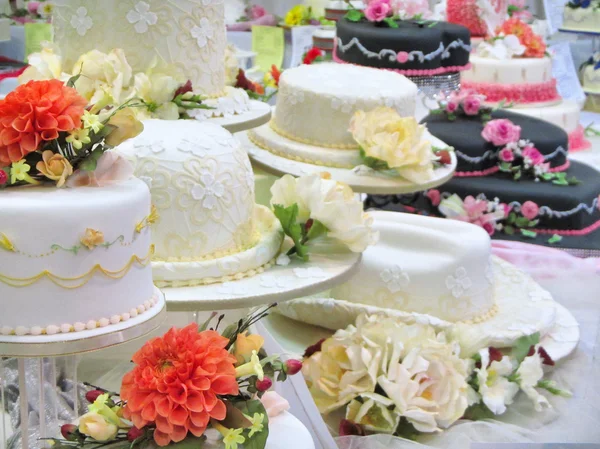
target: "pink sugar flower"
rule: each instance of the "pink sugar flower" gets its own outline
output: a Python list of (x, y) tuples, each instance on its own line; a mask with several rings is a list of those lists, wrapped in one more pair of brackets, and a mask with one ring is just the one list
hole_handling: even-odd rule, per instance
[(545, 164), (544, 163), (545, 160), (543, 155), (541, 154), (539, 150), (534, 147), (528, 147), (523, 150), (522, 154), (523, 158), (528, 159), (529, 159), (534, 166)]
[(409, 54), (407, 52), (403, 51), (397, 53), (397, 57), (396, 58), (399, 63), (405, 63), (407, 62), (409, 58)]
[(446, 112), (451, 113), (455, 113), (458, 108), (458, 103), (457, 103), (453, 101), (449, 101), (446, 106)]
[(494, 223), (488, 221), (488, 222), (483, 223), (482, 228), (491, 236), (493, 236), (495, 232), (495, 227)]
[(511, 212), (512, 209), (508, 204), (504, 203), (500, 203), (499, 208), (504, 211), (504, 216), (505, 218), (508, 217)]
[(390, 5), (389, 0), (372, 0), (367, 6), (364, 11), (365, 16), (369, 21), (376, 22), (381, 22), (390, 15), (392, 10)]
[(256, 20), (267, 15), (267, 12), (265, 8), (261, 6), (257, 5), (253, 5), (250, 9), (250, 17), (252, 20)]
[(436, 207), (440, 204), (441, 200), (441, 195), (439, 191), (440, 190), (432, 189), (426, 193), (426, 195), (429, 199), (434, 207)]
[(535, 203), (531, 201), (527, 201), (521, 205), (521, 214), (526, 218), (529, 220), (533, 220), (538, 216), (539, 212), (539, 206)]
[(464, 199), (463, 206), (468, 215), (471, 220), (475, 220), (479, 218), (487, 212), (487, 202), (482, 200), (477, 199), (472, 196), (468, 196)]
[(37, 14), (40, 4), (40, 3), (36, 1), (32, 1), (27, 3), (27, 9), (29, 13), (33, 14)]
[(507, 119), (497, 119), (491, 121), (486, 124), (482, 132), (482, 136), (486, 141), (490, 142), (496, 146), (503, 146), (512, 142), (517, 142), (520, 138), (521, 128), (509, 120)]
[(512, 150), (508, 148), (505, 148), (500, 151), (499, 156), (500, 160), (504, 162), (510, 162), (514, 161), (514, 154)]
[(482, 98), (478, 95), (469, 95), (464, 99), (463, 103), (463, 107), (465, 114), (473, 116), (478, 114), (480, 109), (482, 105)]

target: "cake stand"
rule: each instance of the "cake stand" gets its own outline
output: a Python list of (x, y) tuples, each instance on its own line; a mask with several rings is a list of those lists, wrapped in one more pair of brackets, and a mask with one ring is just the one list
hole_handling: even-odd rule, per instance
[[(455, 155), (451, 153), (452, 161), (449, 165), (436, 169), (433, 178), (426, 183), (418, 185), (396, 176), (392, 176), (372, 170), (362, 170), (358, 168), (350, 169), (327, 167), (292, 160), (272, 153), (254, 144), (248, 137), (247, 133), (241, 133), (237, 135), (244, 146), (248, 149), (248, 153), (254, 165), (267, 172), (279, 176), (290, 174), (297, 177), (313, 173), (326, 172), (330, 173), (332, 178), (348, 185), (357, 193), (385, 195), (413, 193), (430, 189), (443, 184), (451, 179), (456, 169), (457, 161)], [(448, 146), (438, 141), (436, 146)], [(437, 140), (432, 136), (433, 141)]]
[(250, 110), (244, 113), (225, 117), (199, 118), (202, 121), (207, 121), (223, 127), (232, 133), (237, 133), (260, 126), (269, 122), (271, 118), (271, 106), (263, 102), (256, 100), (250, 100)]
[[(158, 303), (149, 310), (128, 321), (102, 328), (64, 334), (33, 336), (0, 336), (0, 416), (0, 449), (16, 448), (35, 449), (51, 447), (48, 443), (39, 439), (56, 437), (60, 425), (78, 418), (79, 398), (77, 384), (77, 355), (84, 353), (99, 350), (137, 339), (151, 332), (160, 326), (166, 317), (166, 306), (163, 294), (159, 296)], [(5, 390), (7, 367), (12, 358), (17, 358), (20, 425), (18, 429), (17, 440), (8, 445), (8, 425), (4, 412), (8, 410)], [(58, 382), (64, 383), (67, 378), (74, 386), (69, 394), (70, 398), (67, 402), (59, 390)], [(59, 405), (64, 407), (66, 403), (69, 409), (67, 413), (61, 408), (59, 417)]]

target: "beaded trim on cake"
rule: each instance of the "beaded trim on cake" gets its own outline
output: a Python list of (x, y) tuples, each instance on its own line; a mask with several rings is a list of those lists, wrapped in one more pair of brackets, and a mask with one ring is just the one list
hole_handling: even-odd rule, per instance
[(45, 327), (35, 326), (31, 327), (19, 326), (15, 328), (8, 326), (0, 326), (0, 335), (9, 336), (24, 336), (29, 335), (34, 336), (47, 335), (49, 336), (61, 333), (65, 334), (68, 333), (81, 332), (87, 330), (92, 330), (118, 324), (121, 322), (125, 322), (142, 314), (158, 304), (161, 293), (156, 290), (151, 299), (136, 307), (131, 309), (127, 312), (118, 315), (114, 315), (109, 318), (100, 318), (98, 321), (90, 320), (85, 323), (81, 322), (77, 322), (73, 324), (51, 325)]
[(497, 103), (502, 101), (520, 103), (534, 104), (554, 102), (561, 100), (557, 90), (557, 83), (556, 78), (546, 82), (538, 83), (514, 84), (484, 83), (480, 83), (468, 81), (462, 81), (461, 87), (467, 90), (473, 90), (486, 97), (486, 103)]
[[(250, 131), (247, 135), (250, 141), (255, 145), (271, 153), (281, 157), (299, 162), (325, 167), (348, 169), (354, 168), (354, 165), (345, 164), (325, 163), (321, 161), (304, 158), (270, 148), (266, 143), (262, 142), (255, 137), (254, 133)], [(277, 131), (274, 129), (275, 133)]]
[(314, 140), (298, 137), (281, 129), (276, 125), (273, 119), (269, 124), (272, 129), (277, 133), (284, 137), (297, 142), (306, 144), (310, 145), (319, 146), (325, 148), (339, 149), (352, 150), (357, 150), (359, 149), (358, 145), (354, 144), (332, 144), (320, 142)]

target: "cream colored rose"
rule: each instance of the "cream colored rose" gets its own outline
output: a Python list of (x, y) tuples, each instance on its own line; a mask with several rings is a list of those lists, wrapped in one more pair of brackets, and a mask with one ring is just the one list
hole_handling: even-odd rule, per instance
[(350, 122), (350, 130), (355, 140), (363, 150), (366, 156), (386, 162), (391, 169), (397, 171), (399, 175), (414, 183), (421, 184), (430, 180), (433, 176), (433, 163), (435, 159), (431, 144), (424, 136), (426, 129), (424, 125), (419, 125), (414, 117), (401, 117), (394, 109), (383, 107), (369, 112), (357, 111)]
[(42, 154), (42, 160), (36, 164), (36, 169), (47, 178), (57, 182), (57, 187), (62, 187), (65, 183), (68, 177), (73, 174), (73, 168), (69, 161), (63, 156), (50, 150), (45, 150)]
[(133, 108), (126, 108), (120, 110), (109, 119), (108, 124), (116, 127), (106, 138), (105, 140), (108, 145), (115, 147), (127, 140), (138, 136), (143, 131), (144, 127), (142, 123), (138, 119)]
[(94, 104), (102, 100), (108, 92), (111, 98), (111, 104), (115, 105), (123, 103), (128, 96), (130, 96), (133, 78), (132, 68), (127, 61), (123, 50), (119, 49), (115, 49), (107, 54), (101, 52), (97, 50), (93, 50), (81, 56), (75, 64), (73, 68), (73, 75), (81, 75), (75, 85), (76, 88), (81, 95), (88, 99), (90, 104)]
[(94, 412), (89, 412), (81, 417), (79, 420), (79, 431), (97, 441), (102, 442), (111, 440), (116, 437), (119, 428), (114, 424), (107, 421), (104, 416)]
[(284, 207), (289, 207), (296, 203), (299, 209), (298, 218), (298, 222), (305, 223), (310, 217), (310, 212), (307, 205), (302, 198), (298, 195), (297, 184), (297, 179), (290, 175), (285, 175), (273, 184), (270, 190), (272, 195), (271, 200), (271, 205), (280, 205)]
[(49, 47), (43, 47), (40, 52), (31, 54), (28, 58), (29, 67), (19, 77), (19, 83), (24, 84), (32, 80), (40, 80), (63, 79), (68, 78), (68, 75), (62, 73), (62, 59), (59, 54), (55, 53), (54, 48), (47, 46)]

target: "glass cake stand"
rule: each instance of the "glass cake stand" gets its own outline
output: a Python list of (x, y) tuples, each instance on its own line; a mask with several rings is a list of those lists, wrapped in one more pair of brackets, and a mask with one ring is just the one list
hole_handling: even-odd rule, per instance
[(78, 388), (77, 373), (78, 355), (122, 344), (140, 338), (158, 328), (166, 318), (166, 305), (163, 296), (154, 308), (126, 322), (92, 330), (65, 334), (33, 336), (0, 336), (0, 449), (34, 449), (49, 448), (50, 444), (43, 438), (57, 437), (60, 425), (74, 421), (79, 415), (80, 409), (85, 393)]

